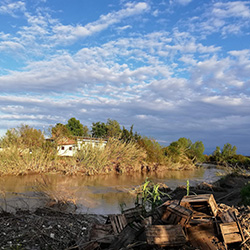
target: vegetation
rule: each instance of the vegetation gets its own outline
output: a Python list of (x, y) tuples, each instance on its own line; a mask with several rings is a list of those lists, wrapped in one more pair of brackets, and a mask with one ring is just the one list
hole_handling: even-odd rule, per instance
[[(41, 131), (30, 127), (27, 125), (22, 125), (15, 129), (9, 129), (0, 141), (0, 175), (7, 174), (25, 174), (31, 172), (37, 173), (52, 172), (62, 172), (68, 174), (75, 174), (80, 173), (90, 175), (115, 171), (121, 173), (130, 171), (155, 170), (159, 171), (165, 169), (178, 169), (193, 168), (195, 164), (204, 162), (206, 160), (227, 166), (250, 166), (250, 159), (236, 153), (237, 148), (228, 143), (224, 145), (222, 150), (218, 146), (211, 156), (205, 158), (204, 153), (204, 144), (200, 141), (193, 142), (189, 139), (183, 137), (173, 142), (168, 146), (164, 147), (155, 140), (148, 137), (139, 135), (138, 133), (133, 131), (133, 124), (128, 131), (124, 126), (121, 128), (120, 124), (115, 120), (108, 119), (106, 123), (100, 121), (92, 124), (91, 131), (78, 120), (75, 118), (70, 118), (66, 124), (58, 123), (51, 129), (51, 140), (45, 140), (44, 135)], [(85, 144), (75, 153), (74, 157), (63, 158), (57, 156), (57, 147), (58, 143), (78, 138), (90, 136), (103, 140), (107, 140), (106, 148), (102, 148)]]
[(240, 194), (241, 194), (242, 201), (244, 205), (248, 205), (249, 207), (250, 203), (250, 182), (248, 182), (248, 184), (244, 186), (241, 190)]
[(160, 198), (168, 194), (165, 193), (159, 190), (159, 189), (161, 185), (160, 183), (155, 184), (154, 182), (147, 178), (146, 178), (145, 182), (141, 185), (134, 191), (136, 195), (136, 198), (135, 205), (141, 205), (144, 211), (145, 212), (149, 211), (153, 211), (155, 208), (162, 204), (162, 199)]
[(215, 150), (211, 156), (209, 157), (209, 161), (211, 162), (215, 162), (219, 165), (223, 165), (223, 166), (235, 168), (236, 167), (242, 167), (249, 168), (250, 166), (250, 160), (249, 158), (242, 155), (237, 154), (237, 148), (236, 146), (232, 146), (230, 143), (226, 143), (223, 147), (222, 151), (218, 145)]

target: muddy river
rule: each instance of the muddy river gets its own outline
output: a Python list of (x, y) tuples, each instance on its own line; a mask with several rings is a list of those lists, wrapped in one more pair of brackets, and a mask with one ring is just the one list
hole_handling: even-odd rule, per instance
[(186, 185), (186, 181), (189, 180), (191, 186), (203, 181), (209, 182), (213, 182), (220, 178), (216, 174), (223, 171), (212, 167), (202, 167), (194, 170), (169, 171), (157, 173), (143, 174), (136, 173), (129, 175), (116, 175), (86, 176), (76, 176), (72, 177), (63, 175), (56, 174), (17, 176), (0, 177), (0, 207), (8, 211), (12, 211), (18, 209), (34, 209), (45, 204), (46, 200), (39, 192), (42, 189), (56, 197), (62, 197), (76, 202), (77, 206), (76, 212), (83, 213), (93, 213), (102, 214), (117, 213), (121, 212), (121, 204), (126, 208), (133, 207), (135, 199), (130, 190), (143, 183), (146, 177), (156, 182), (160, 182), (165, 184), (171, 188), (174, 188), (180, 185)]

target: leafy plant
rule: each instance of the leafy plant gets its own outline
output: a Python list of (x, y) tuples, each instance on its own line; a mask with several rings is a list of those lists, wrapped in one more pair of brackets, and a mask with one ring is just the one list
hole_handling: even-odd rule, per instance
[(159, 190), (159, 189), (161, 185), (160, 183), (156, 184), (147, 177), (144, 183), (137, 188), (136, 191), (136, 198), (135, 205), (141, 205), (143, 209), (145, 212), (150, 211), (152, 211), (158, 206), (162, 203), (162, 197), (166, 195), (170, 197), (168, 198), (172, 198), (169, 195)]

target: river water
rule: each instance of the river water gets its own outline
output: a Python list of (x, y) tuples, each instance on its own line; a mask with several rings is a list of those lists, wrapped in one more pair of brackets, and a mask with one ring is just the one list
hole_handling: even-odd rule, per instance
[(37, 175), (17, 176), (12, 176), (0, 177), (0, 207), (8, 211), (12, 211), (18, 209), (27, 209), (32, 210), (44, 205), (47, 200), (37, 191), (41, 190), (41, 186), (46, 189), (47, 193), (56, 194), (55, 197), (64, 197), (77, 203), (77, 212), (82, 213), (94, 213), (98, 214), (121, 213), (121, 204), (125, 204), (127, 208), (134, 206), (135, 197), (129, 192), (137, 186), (142, 184), (147, 177), (157, 183), (161, 182), (173, 189), (178, 186), (182, 185), (186, 185), (186, 181), (189, 180), (191, 186), (203, 181), (210, 183), (215, 181), (220, 178), (215, 174), (222, 171), (215, 168), (205, 167), (201, 167), (194, 170), (168, 171), (157, 173), (142, 174), (138, 173), (117, 175), (115, 174), (110, 175), (88, 176), (68, 176), (56, 174)]

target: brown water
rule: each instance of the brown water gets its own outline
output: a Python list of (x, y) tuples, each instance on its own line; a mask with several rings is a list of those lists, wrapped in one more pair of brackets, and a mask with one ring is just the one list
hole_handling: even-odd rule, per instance
[(199, 168), (194, 170), (172, 171), (167, 171), (158, 173), (142, 174), (136, 173), (128, 175), (124, 174), (120, 175), (82, 176), (76, 176), (72, 177), (56, 174), (47, 174), (43, 179), (41, 175), (16, 176), (0, 177), (0, 191), (2, 195), (0, 198), (0, 206), (7, 210), (26, 209), (34, 209), (45, 204), (45, 200), (40, 194), (36, 192), (40, 183), (43, 183), (44, 179), (49, 183), (48, 188), (48, 192), (52, 191), (67, 198), (76, 201), (78, 207), (77, 212), (84, 213), (96, 213), (100, 214), (117, 213), (121, 212), (120, 204), (125, 203), (127, 208), (133, 207), (135, 198), (129, 191), (144, 182), (146, 177), (149, 177), (153, 181), (163, 183), (172, 188), (182, 185), (186, 185), (186, 181), (190, 180), (190, 185), (194, 185), (202, 181), (211, 182), (216, 181), (218, 178), (215, 173), (221, 171), (214, 168)]

